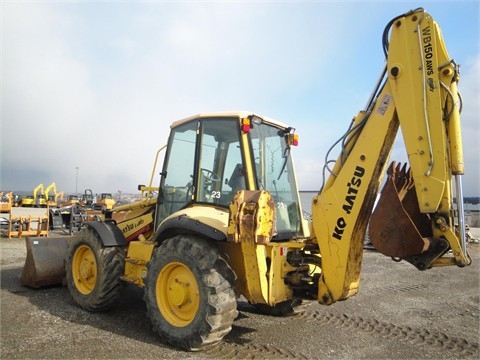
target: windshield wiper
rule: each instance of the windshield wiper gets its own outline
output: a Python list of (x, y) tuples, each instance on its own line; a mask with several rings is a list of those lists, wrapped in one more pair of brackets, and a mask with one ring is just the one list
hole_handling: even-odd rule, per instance
[(290, 146), (287, 146), (285, 149), (284, 156), (283, 154), (284, 159), (285, 159), (278, 177), (277, 180), (277, 181), (280, 180), (281, 177), (284, 172), (285, 169), (287, 164), (288, 159), (290, 155)]

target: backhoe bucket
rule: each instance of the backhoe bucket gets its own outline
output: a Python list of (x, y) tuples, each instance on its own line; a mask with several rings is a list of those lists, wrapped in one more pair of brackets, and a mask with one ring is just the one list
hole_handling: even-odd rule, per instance
[(369, 225), (369, 235), (373, 246), (382, 254), (395, 258), (405, 259), (421, 270), (428, 268), (434, 260), (448, 249), (448, 242), (443, 239), (433, 238), (431, 221), (427, 215), (420, 212), (411, 171), (405, 165), (392, 163), (387, 171), (388, 177), (372, 216)]
[(45, 238), (47, 237), (27, 237), (26, 242), (27, 252), (26, 259), (22, 275), (20, 280), (22, 284), (34, 288), (60, 284), (65, 285), (66, 273), (65, 267), (68, 247), (73, 237)]

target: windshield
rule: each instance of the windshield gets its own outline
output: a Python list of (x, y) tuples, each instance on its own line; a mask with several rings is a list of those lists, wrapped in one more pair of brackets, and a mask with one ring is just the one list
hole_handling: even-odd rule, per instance
[(302, 230), (302, 225), (300, 207), (293, 165), (289, 147), (285, 138), (285, 132), (281, 129), (275, 127), (264, 123), (254, 125), (251, 131), (251, 141), (254, 158), (257, 185), (260, 190), (268, 190), (274, 199), (276, 210), (276, 236), (273, 240), (281, 240), (299, 237), (303, 237)]

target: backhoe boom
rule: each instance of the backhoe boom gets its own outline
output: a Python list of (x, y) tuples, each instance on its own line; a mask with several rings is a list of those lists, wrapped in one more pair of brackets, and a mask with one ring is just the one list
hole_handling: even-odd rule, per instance
[[(319, 301), (327, 304), (349, 297), (357, 292), (360, 274), (364, 238), (369, 227), (369, 234), (377, 250), (388, 256), (405, 259), (420, 269), (449, 264), (464, 266), (470, 263), (466, 253), (463, 226), (457, 231), (455, 227), (452, 181), (456, 177), (458, 203), (462, 202), (460, 177), (463, 172), (463, 158), (460, 128), (459, 100), (457, 86), (459, 78), (458, 67), (448, 55), (439, 26), (423, 9), (417, 9), (392, 20), (385, 30), (384, 40), (391, 31), (390, 43), (384, 43), (387, 60), (386, 68), (366, 109), (356, 116), (342, 141), (342, 150), (328, 179), (319, 194), (314, 198), (312, 207), (314, 235), (322, 253), (323, 274), (319, 282)], [(372, 211), (398, 129), (400, 128), (411, 168), (392, 165), (383, 191), (372, 216)], [(462, 225), (464, 216), (462, 207), (458, 206), (458, 223)], [(445, 255), (450, 248), (454, 257)]]

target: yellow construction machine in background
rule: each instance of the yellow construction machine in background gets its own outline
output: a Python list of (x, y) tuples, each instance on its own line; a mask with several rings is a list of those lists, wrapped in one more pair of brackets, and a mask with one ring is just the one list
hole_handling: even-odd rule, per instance
[(4, 192), (0, 192), (0, 213), (9, 213), (13, 205), (13, 194), (12, 192), (8, 192), (4, 194)]
[[(63, 201), (64, 192), (63, 191), (57, 192), (56, 185), (53, 181), (45, 190), (44, 193), (45, 199), (46, 197), (48, 207), (57, 207), (59, 206), (61, 201)], [(50, 193), (52, 190), (54, 194), (50, 195)]]
[(32, 190), (32, 195), (28, 195), (22, 198), (21, 205), (21, 206), (26, 207), (35, 207), (39, 206), (46, 205), (46, 200), (44, 196), (44, 189), (43, 184), (40, 184)]
[[(28, 195), (22, 198), (20, 206), (27, 207), (57, 207), (63, 199), (64, 192), (57, 192), (55, 183), (51, 183), (47, 188), (44, 188), (43, 184), (40, 184), (32, 190), (32, 195)], [(52, 195), (50, 195), (50, 191), (54, 191)]]
[(72, 195), (68, 195), (65, 204), (62, 205), (66, 206), (69, 206), (77, 204), (80, 200), (79, 196), (75, 194), (70, 194)]
[(95, 202), (95, 197), (91, 189), (86, 189), (82, 195), (80, 197), (79, 204), (83, 207), (87, 209), (92, 209)]
[(93, 209), (95, 210), (99, 210), (104, 212), (107, 210), (111, 210), (115, 204), (116, 202), (113, 197), (111, 193), (101, 193), (96, 196), (96, 200), (94, 204), (93, 205)]
[[(120, 299), (126, 282), (143, 288), (147, 312), (155, 332), (175, 346), (189, 350), (198, 350), (217, 343), (228, 333), (238, 313), (236, 300), (241, 295), (261, 312), (282, 316), (298, 313), (311, 300), (328, 305), (355, 295), (359, 286), (364, 240), (368, 229), (373, 243), (379, 252), (398, 261), (405, 260), (421, 271), (452, 265), (462, 268), (472, 261), (467, 254), (461, 177), (464, 171), (460, 123), (459, 67), (447, 52), (439, 25), (422, 9), (416, 9), (391, 19), (383, 32), (383, 42), (386, 64), (365, 108), (357, 114), (344, 134), (336, 143), (341, 147), (335, 161), (327, 158), (320, 190), (313, 200), (311, 223), (303, 218), (292, 156), (299, 139), (294, 127), (248, 112), (204, 113), (172, 123), (168, 144), (157, 153), (149, 185), (141, 188), (143, 200), (106, 211), (105, 220), (88, 222), (76, 236), (53, 239), (34, 238), (27, 241), (27, 258), (22, 278), (24, 284), (34, 287), (66, 281), (73, 300), (83, 309), (94, 312), (108, 309)], [(393, 143), (400, 128), (410, 165), (388, 165)], [(166, 149), (158, 188), (152, 187), (158, 155)], [(385, 173), (389, 176), (373, 213), (374, 204)]]

